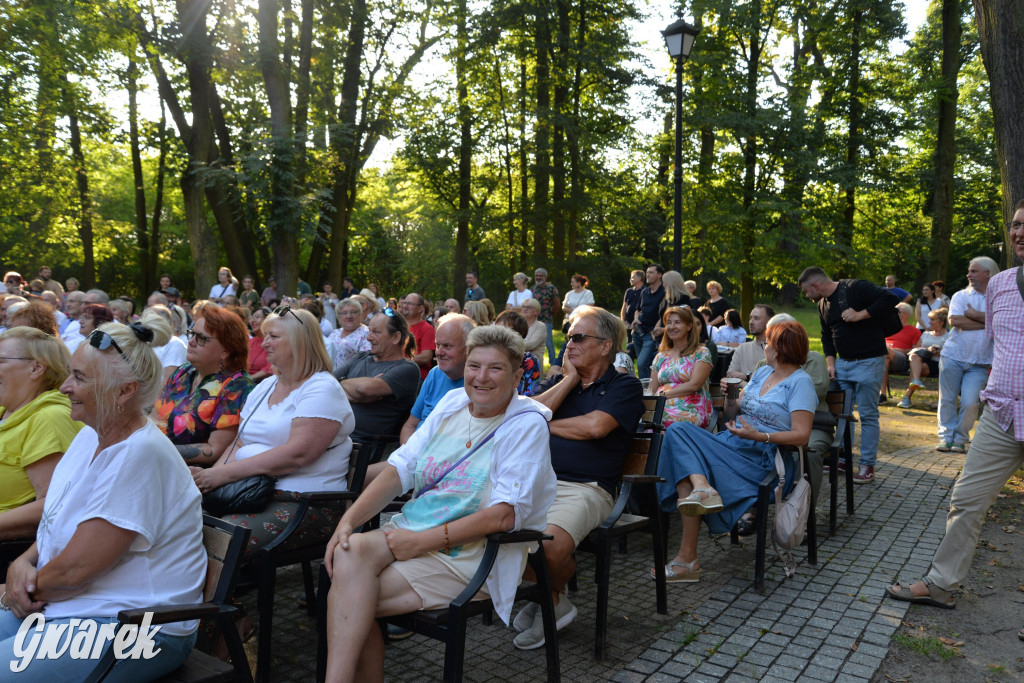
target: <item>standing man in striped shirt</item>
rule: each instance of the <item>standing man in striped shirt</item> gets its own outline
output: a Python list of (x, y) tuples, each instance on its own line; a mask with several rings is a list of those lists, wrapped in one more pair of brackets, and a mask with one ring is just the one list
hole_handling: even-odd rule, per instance
[[(980, 534), (985, 514), (1004, 484), (1024, 463), (1024, 273), (1019, 266), (999, 273), (989, 280), (986, 294), (985, 333), (993, 340), (994, 352), (992, 370), (985, 388), (980, 394), (984, 409), (966, 457), (962, 472), (953, 489), (945, 536), (935, 554), (930, 571), (923, 580), (909, 585), (897, 584), (887, 589), (887, 594), (895, 599), (947, 608), (955, 607), (955, 592), (968, 571)], [(1009, 234), (1009, 247), (1024, 261), (1024, 201), (1017, 203)], [(1024, 628), (1017, 635), (1024, 641)]]

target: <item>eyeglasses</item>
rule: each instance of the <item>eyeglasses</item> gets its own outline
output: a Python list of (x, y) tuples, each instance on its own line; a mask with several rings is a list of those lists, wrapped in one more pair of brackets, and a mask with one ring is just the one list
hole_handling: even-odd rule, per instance
[(609, 339), (591, 335), (580, 333), (573, 334), (567, 335), (566, 339), (570, 342), (577, 344), (582, 344), (586, 338), (591, 338), (599, 340), (607, 340)]
[(1019, 230), (1023, 228), (1024, 228), (1024, 222), (1015, 221), (1010, 224), (1010, 230)]
[(89, 344), (95, 348), (102, 351), (112, 347), (125, 359), (124, 353), (111, 336), (105, 332), (98, 330), (94, 330), (88, 337)]
[(24, 360), (34, 360), (33, 358), (27, 357), (0, 357), (0, 361)]
[(215, 337), (209, 336), (195, 331), (189, 328), (186, 333), (190, 341), (193, 339), (196, 341), (197, 345), (201, 347), (205, 346), (208, 341), (217, 339)]

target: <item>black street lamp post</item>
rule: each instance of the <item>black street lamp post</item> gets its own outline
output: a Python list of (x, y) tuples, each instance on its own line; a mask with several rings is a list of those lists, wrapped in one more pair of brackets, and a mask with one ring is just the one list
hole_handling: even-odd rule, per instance
[(682, 68), (690, 53), (696, 37), (701, 30), (682, 20), (673, 23), (661, 32), (665, 40), (670, 56), (675, 60), (676, 72), (675, 95), (675, 119), (674, 222), (673, 248), (674, 254), (674, 269), (681, 273), (681, 248), (682, 176), (681, 172), (682, 156)]

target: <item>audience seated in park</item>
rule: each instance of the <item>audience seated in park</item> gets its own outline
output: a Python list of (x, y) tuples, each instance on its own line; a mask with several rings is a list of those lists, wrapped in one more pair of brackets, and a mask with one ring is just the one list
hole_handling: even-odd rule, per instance
[(725, 377), (742, 379), (744, 382), (749, 381), (750, 377), (760, 362), (764, 360), (765, 332), (768, 320), (775, 316), (775, 311), (770, 305), (761, 303), (755, 305), (751, 311), (748, 324), (750, 334), (754, 336), (754, 340), (742, 342), (734, 351)]
[(44, 502), (54, 469), (82, 425), (70, 419), (71, 403), (58, 389), (70, 372), (70, 356), (60, 340), (31, 327), (15, 327), (0, 335), (0, 540), (33, 538), (41, 518)]
[(711, 356), (706, 346), (700, 342), (700, 324), (695, 313), (689, 308), (673, 306), (665, 311), (661, 323), (665, 331), (660, 344), (659, 352), (652, 363), (649, 394), (666, 396), (664, 425), (685, 421), (705, 428), (709, 423), (713, 410), (708, 380), (713, 368)]
[[(482, 557), (487, 533), (542, 528), (555, 491), (545, 420), (550, 419), (551, 411), (515, 393), (524, 346), (520, 337), (499, 326), (476, 328), (468, 336), (465, 391), (450, 391), (408, 442), (392, 454), (382, 474), (375, 478), (342, 519), (330, 541), (324, 560), (332, 581), (328, 602), (328, 644), (327, 681), (382, 680), (385, 644), (373, 618), (445, 607), (464, 590)], [(492, 572), (477, 597), (491, 599), (498, 614), (507, 624), (528, 553), (526, 544), (501, 545)], [(397, 495), (410, 490), (418, 492), (382, 529), (357, 534), (353, 531), (376, 514)], [(443, 479), (458, 465), (468, 486), (445, 487)], [(492, 431), (495, 437), (480, 446)]]
[[(520, 396), (533, 396), (541, 379), (542, 363), (533, 353), (525, 350), (521, 367), (523, 373), (517, 390)], [(499, 314), (494, 324), (503, 326), (510, 329), (524, 339), (524, 349), (525, 347), (525, 337), (528, 333), (528, 326), (525, 318), (517, 310), (507, 310)]]
[(415, 349), (412, 359), (419, 367), (421, 380), (425, 378), (432, 366), (436, 348), (435, 343), (435, 330), (432, 324), (425, 319), (429, 309), (429, 303), (418, 293), (412, 292), (406, 296), (401, 304), (401, 311), (407, 323), (415, 341)]
[(354, 411), (356, 424), (353, 436), (360, 439), (371, 439), (378, 436), (392, 438), (398, 435), (415, 401), (420, 381), (419, 368), (411, 359), (414, 348), (414, 341), (401, 314), (393, 311), (375, 315), (369, 325), (370, 351), (360, 353), (347, 363), (334, 371)]
[(888, 379), (890, 372), (900, 374), (907, 372), (909, 365), (908, 354), (917, 345), (922, 332), (914, 326), (908, 325), (912, 310), (910, 305), (902, 301), (896, 306), (902, 326), (900, 331), (886, 338), (887, 354), (885, 364), (885, 373), (883, 377), (882, 390), (879, 400), (884, 403), (889, 392)]
[[(110, 322), (93, 331), (71, 358), (71, 373), (60, 389), (71, 401), (71, 418), (85, 423), (54, 470), (49, 487), (61, 494), (47, 496), (35, 544), (9, 566), (2, 602), (10, 611), (0, 612), (0, 648), (10, 654), (19, 628), (30, 627), (23, 619), (45, 607), (45, 639), (91, 643), (98, 623), (116, 624), (118, 611), (155, 604), (185, 606), (202, 602), (208, 562), (203, 542), (201, 501), (182, 458), (146, 414), (163, 383), (162, 367), (149, 345), (166, 343), (172, 330), (160, 316), (151, 316), (133, 328)], [(166, 624), (151, 630), (152, 645), (146, 657), (119, 659), (112, 670), (114, 680), (152, 681), (174, 670), (187, 658), (195, 642), (198, 621)], [(31, 659), (22, 675), (28, 680), (85, 681), (97, 660), (82, 656), (72, 646), (45, 658)]]
[(538, 359), (542, 360), (546, 342), (546, 324), (539, 319), (541, 311), (541, 303), (535, 299), (531, 298), (526, 300), (521, 307), (521, 314), (527, 323), (528, 331), (524, 340), (526, 351)]
[(11, 305), (7, 312), (7, 325), (9, 329), (17, 327), (31, 327), (53, 336), (58, 336), (58, 328), (53, 309), (47, 304), (39, 300), (28, 302)]
[(741, 319), (738, 311), (734, 309), (727, 309), (725, 316), (725, 323), (717, 327), (713, 328), (713, 333), (712, 340), (720, 347), (727, 347), (736, 348), (741, 344), (746, 342), (747, 332), (742, 326)]
[[(331, 365), (316, 319), (307, 310), (286, 308), (268, 316), (263, 327), (268, 358), (274, 369), (274, 375), (253, 388), (242, 407), (238, 432), (226, 453), (209, 468), (191, 467), (196, 485), (203, 494), (222, 485), (258, 474), (277, 478), (275, 494), (264, 511), (254, 514), (227, 514), (224, 519), (233, 524), (252, 528), (248, 553), (263, 547), (283, 532), (298, 508), (300, 492), (345, 491), (352, 443), (349, 437), (355, 422), (348, 400), (330, 373)], [(314, 504), (285, 545), (290, 548), (321, 543), (329, 536), (340, 515), (335, 506)]]
[(257, 383), (273, 374), (272, 367), (267, 359), (267, 353), (263, 345), (264, 338), (262, 330), (262, 326), (266, 319), (271, 313), (271, 309), (264, 307), (259, 307), (254, 310), (250, 319), (251, 335), (248, 340), (249, 350), (247, 371), (252, 380)]
[(369, 329), (363, 322), (364, 318), (362, 302), (366, 300), (360, 296), (352, 296), (338, 302), (336, 308), (336, 316), (338, 323), (338, 328), (332, 331), (326, 341), (327, 348), (333, 364), (333, 370), (337, 370), (354, 358), (357, 354), (370, 350), (370, 345), (367, 339)]
[(923, 332), (917, 346), (909, 353), (910, 377), (908, 387), (904, 396), (899, 403), (899, 408), (912, 408), (912, 395), (916, 390), (925, 386), (922, 378), (939, 376), (939, 358), (942, 347), (948, 338), (947, 321), (947, 309), (939, 308), (928, 313), (929, 329)]
[(110, 308), (102, 304), (82, 304), (77, 322), (79, 326), (79, 333), (64, 342), (72, 355), (95, 329), (104, 324), (114, 321), (113, 313)]
[(187, 351), (187, 361), (174, 372), (168, 380), (154, 406), (153, 419), (189, 465), (206, 467), (214, 464), (232, 442), (237, 433), (242, 407), (254, 384), (246, 372), (249, 343), (244, 323), (238, 316), (222, 308), (207, 307), (189, 332), (190, 339)]
[[(600, 307), (584, 306), (575, 310), (572, 318), (561, 372), (543, 381), (534, 399), (555, 412), (549, 425), (551, 464), (558, 479), (557, 496), (548, 513), (545, 532), (554, 538), (545, 542), (545, 553), (555, 604), (556, 626), (560, 629), (571, 623), (577, 612), (565, 593), (567, 583), (575, 572), (574, 548), (612, 512), (614, 488), (620, 479), (627, 452), (643, 411), (641, 383), (634, 376), (618, 372), (611, 366), (616, 354), (624, 345), (626, 328), (618, 317)], [(518, 649), (534, 649), (544, 645), (543, 622), (536, 605), (531, 603), (516, 616), (512, 626), (520, 633), (513, 642)]]
[(806, 361), (809, 344), (806, 332), (797, 322), (783, 322), (767, 328), (766, 365), (754, 373), (742, 394), (739, 407), (741, 415), (725, 423), (728, 430), (714, 435), (691, 423), (683, 422), (671, 425), (666, 432), (659, 461), (658, 474), (666, 481), (658, 485), (659, 498), (665, 511), (676, 509), (682, 515), (683, 533), (679, 550), (666, 566), (666, 580), (673, 582), (697, 582), (701, 574), (696, 545), (702, 516), (712, 533), (727, 533), (756, 501), (758, 483), (774, 470), (774, 455), (779, 444), (802, 446), (807, 444), (818, 399), (811, 378), (799, 367)]
[(477, 326), (485, 326), (491, 323), (486, 305), (478, 301), (467, 301), (463, 308), (464, 314), (471, 318)]
[(666, 311), (672, 307), (688, 306), (690, 300), (689, 291), (686, 287), (683, 276), (675, 270), (669, 270), (663, 274), (661, 281), (664, 291), (664, 297), (659, 301), (657, 321), (653, 330), (653, 335), (656, 345), (660, 343), (665, 329), (662, 322)]
[[(164, 368), (165, 380), (169, 379), (176, 369), (185, 363), (187, 352), (187, 345), (176, 336), (172, 335), (166, 343), (153, 349)], [(148, 308), (147, 312), (151, 311), (164, 319), (173, 331), (175, 321), (175, 317), (167, 306), (159, 305)]]

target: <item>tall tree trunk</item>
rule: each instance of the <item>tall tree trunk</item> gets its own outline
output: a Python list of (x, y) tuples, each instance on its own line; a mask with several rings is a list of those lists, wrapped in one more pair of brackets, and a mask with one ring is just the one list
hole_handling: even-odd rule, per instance
[(534, 232), (533, 254), (536, 267), (547, 263), (548, 253), (548, 226), (550, 214), (549, 199), (549, 185), (551, 173), (550, 162), (551, 105), (550, 101), (551, 85), (550, 65), (549, 60), (551, 41), (549, 21), (545, 0), (535, 0), (535, 55), (536, 59), (535, 72), (536, 105), (534, 190), (533, 214)]
[(270, 169), (270, 202), (267, 226), (274, 258), (274, 274), (279, 285), (283, 285), (286, 291), (297, 281), (298, 269), (297, 221), (293, 166), (294, 145), (292, 128), (290, 91), (286, 66), (278, 57), (281, 51), (278, 39), (278, 0), (260, 0), (258, 11), (259, 39), (258, 58), (268, 100), (272, 135)]
[(743, 267), (741, 273), (741, 317), (746, 320), (754, 305), (753, 286), (753, 259), (758, 225), (755, 211), (757, 158), (758, 150), (758, 74), (762, 49), (761, 40), (761, 26), (762, 6), (760, 0), (755, 0), (751, 7), (750, 32), (748, 36), (749, 50), (746, 73), (745, 112), (745, 125), (749, 128), (743, 143), (744, 170), (743, 191), (744, 224), (742, 242)]
[(79, 197), (80, 211), (78, 233), (83, 246), (84, 258), (81, 280), (83, 289), (88, 289), (96, 286), (96, 277), (93, 238), (93, 227), (91, 211), (91, 200), (88, 177), (85, 165), (85, 160), (81, 142), (81, 136), (76, 103), (69, 101), (68, 106), (69, 123), (73, 162), (75, 166), (76, 184)]
[(962, 31), (961, 23), (962, 19), (959, 0), (942, 0), (942, 33), (941, 84), (936, 98), (938, 106), (938, 128), (935, 153), (935, 176), (932, 194), (932, 228), (926, 279), (932, 281), (945, 278), (949, 254), (949, 245), (952, 232), (954, 202), (955, 138), (958, 92), (957, 79), (961, 63), (960, 46)]
[[(527, 268), (530, 216), (528, 143), (527, 132), (528, 89), (527, 66), (525, 56), (520, 55), (520, 86), (519, 143), (520, 197), (520, 223), (521, 231), (518, 270), (525, 272)], [(538, 263), (536, 267), (544, 267)]]
[[(1002, 192), (1003, 224), (1008, 227), (1014, 213), (1013, 206), (1024, 197), (1024, 117), (1020, 116), (1024, 108), (1024, 41), (1021, 36), (1024, 29), (1024, 4), (1017, 0), (973, 0), (978, 27), (982, 57), (990, 83), (989, 89), (995, 129), (995, 141), (1000, 172)], [(1004, 252), (1004, 265), (1008, 267), (1014, 262), (1013, 249), (1006, 248)]]
[(553, 255), (563, 282), (572, 274), (568, 270), (568, 256), (566, 252), (566, 186), (567, 182), (565, 150), (566, 122), (568, 118), (567, 103), (569, 95), (570, 78), (568, 65), (571, 39), (570, 32), (569, 5), (567, 0), (555, 0), (557, 17), (554, 59), (554, 91), (552, 156), (553, 166), (552, 209)]
[[(848, 86), (848, 129), (846, 163), (843, 199), (843, 215), (835, 229), (835, 243), (841, 257), (839, 262), (844, 262), (846, 257), (851, 255), (854, 229), (854, 221), (856, 206), (856, 191), (858, 183), (860, 154), (862, 145), (863, 107), (860, 84), (861, 76), (861, 35), (864, 21), (863, 16), (864, 12), (861, 6), (855, 4), (850, 23), (850, 48)], [(840, 266), (837, 273), (841, 278), (850, 275)]]
[[(166, 125), (166, 111), (163, 97), (160, 95), (161, 115), (158, 128), (159, 148), (157, 175), (154, 204), (148, 241), (149, 251), (147, 255), (147, 268), (154, 278), (159, 277), (158, 269), (160, 228), (166, 171), (166, 160), (169, 146), (169, 142)], [(148, 283), (142, 294), (159, 286), (158, 280)]]
[(130, 55), (127, 73), (127, 81), (129, 101), (129, 122), (130, 148), (134, 185), (135, 226), (139, 266), (139, 292), (145, 295), (154, 281), (154, 275), (150, 269), (149, 256), (150, 252), (147, 209), (139, 137), (137, 95), (137, 65)]
[(466, 55), (469, 41), (467, 22), (468, 9), (466, 0), (459, 0), (456, 5), (457, 18), (456, 69), (458, 109), (457, 115), (460, 131), (459, 154), (459, 180), (456, 239), (452, 297), (459, 300), (460, 278), (464, 278), (468, 267), (471, 189), (471, 178), (473, 144), (471, 130), (471, 115), (468, 97), (468, 80)]
[(581, 149), (580, 144), (582, 80), (583, 65), (581, 57), (586, 48), (587, 15), (585, 2), (580, 2), (578, 7), (579, 17), (574, 55), (574, 76), (571, 90), (572, 114), (566, 131), (570, 160), (570, 194), (568, 224), (567, 257), (569, 271), (575, 271), (578, 251), (579, 229), (579, 217), (583, 208), (584, 196), (584, 187)]

